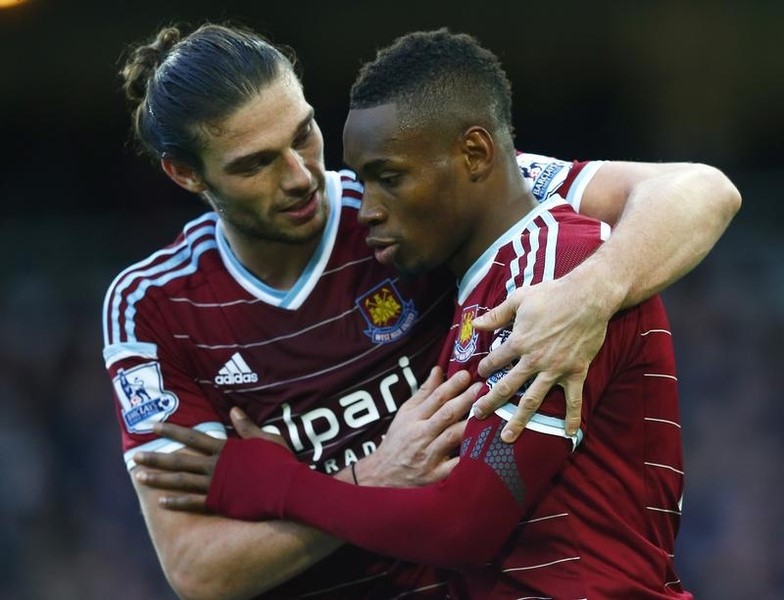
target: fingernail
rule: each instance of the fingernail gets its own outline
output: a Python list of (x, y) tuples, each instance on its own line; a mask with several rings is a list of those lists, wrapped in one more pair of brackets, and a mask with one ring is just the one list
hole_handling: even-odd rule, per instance
[(502, 440), (506, 442), (510, 442), (514, 441), (514, 433), (513, 431), (508, 429), (504, 429), (502, 432), (501, 436)]
[(144, 471), (140, 471), (135, 474), (137, 480), (141, 482), (146, 482), (148, 478), (148, 474)]

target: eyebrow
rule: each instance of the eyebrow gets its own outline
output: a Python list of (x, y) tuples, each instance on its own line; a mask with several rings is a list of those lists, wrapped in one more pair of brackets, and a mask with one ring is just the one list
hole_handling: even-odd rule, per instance
[[(274, 160), (281, 152), (277, 149), (263, 149), (234, 158), (224, 165), (223, 171), (230, 174), (239, 173), (248, 168), (258, 163), (268, 164)], [(294, 133), (293, 138), (298, 137), (314, 119), (315, 115), (315, 111), (312, 107), (307, 115), (303, 118), (297, 126)]]
[(387, 159), (381, 158), (377, 158), (369, 161), (363, 164), (357, 171), (359, 173), (365, 175), (365, 174), (376, 175), (385, 168), (390, 161)]

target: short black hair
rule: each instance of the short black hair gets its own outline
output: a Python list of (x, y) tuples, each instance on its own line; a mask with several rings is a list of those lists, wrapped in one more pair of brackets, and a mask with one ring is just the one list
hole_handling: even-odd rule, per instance
[(480, 125), (497, 134), (509, 133), (509, 141), (513, 134), (511, 103), (511, 84), (497, 56), (489, 50), (481, 46), (477, 39), (465, 33), (452, 33), (446, 27), (437, 30), (413, 32), (397, 38), (392, 44), (378, 51), (374, 60), (365, 64), (361, 69), (351, 89), (350, 109), (370, 108), (389, 103), (397, 104), (401, 121), (406, 126), (421, 125), (426, 122), (440, 121), (448, 127), (461, 128), (472, 125)]

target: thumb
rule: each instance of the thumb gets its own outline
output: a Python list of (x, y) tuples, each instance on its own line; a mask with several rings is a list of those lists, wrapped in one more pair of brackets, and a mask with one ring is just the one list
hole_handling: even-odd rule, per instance
[(514, 296), (508, 296), (502, 303), (480, 316), (473, 319), (473, 325), (475, 329), (492, 331), (500, 328), (508, 324), (513, 322), (516, 314), (517, 302)]
[(261, 429), (251, 421), (243, 410), (237, 407), (233, 407), (230, 412), (231, 421), (238, 435), (243, 439), (263, 437), (263, 433)]

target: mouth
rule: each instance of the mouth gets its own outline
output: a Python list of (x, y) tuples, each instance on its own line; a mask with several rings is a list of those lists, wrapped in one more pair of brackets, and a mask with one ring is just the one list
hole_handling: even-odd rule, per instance
[(395, 256), (397, 253), (400, 245), (394, 241), (368, 237), (366, 240), (366, 244), (373, 250), (375, 259), (381, 264), (385, 265), (389, 265), (393, 264)]
[(300, 201), (287, 208), (281, 210), (280, 212), (286, 215), (296, 221), (306, 221), (313, 218), (317, 211), (320, 203), (321, 196), (317, 188)]

